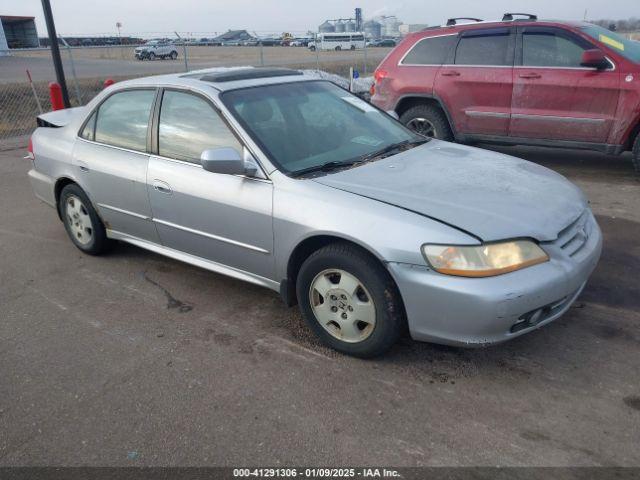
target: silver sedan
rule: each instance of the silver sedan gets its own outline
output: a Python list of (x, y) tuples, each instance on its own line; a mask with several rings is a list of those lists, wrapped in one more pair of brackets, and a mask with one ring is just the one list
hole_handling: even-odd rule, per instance
[(117, 240), (278, 291), (288, 305), (299, 304), (304, 320), (326, 344), (344, 353), (367, 358), (387, 351), (406, 329), (414, 339), (461, 346), (475, 346), (502, 342), (547, 324), (564, 313), (580, 293), (599, 258), (603, 239), (582, 192), (560, 175), (529, 162), (479, 149), (423, 138), (405, 128), (393, 118), (333, 84), (289, 69), (245, 69), (209, 70), (125, 81), (109, 87), (84, 107), (42, 114), (30, 143), (30, 179), (36, 196), (55, 208), (75, 246), (89, 254), (101, 254)]

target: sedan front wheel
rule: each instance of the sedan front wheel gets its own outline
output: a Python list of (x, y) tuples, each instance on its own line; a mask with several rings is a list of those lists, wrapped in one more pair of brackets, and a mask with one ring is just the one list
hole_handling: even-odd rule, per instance
[(298, 275), (296, 288), (302, 314), (305, 320), (317, 336), (326, 344), (332, 348), (343, 353), (364, 358), (376, 356), (385, 353), (395, 343), (402, 331), (405, 320), (403, 305), (395, 284), (387, 272), (375, 258), (353, 245), (345, 243), (335, 243), (322, 248), (311, 255), (303, 264)]

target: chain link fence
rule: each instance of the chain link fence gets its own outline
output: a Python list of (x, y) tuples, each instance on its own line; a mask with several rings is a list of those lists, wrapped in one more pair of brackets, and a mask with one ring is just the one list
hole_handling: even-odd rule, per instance
[[(135, 46), (81, 47), (60, 46), (66, 77), (69, 96), (72, 106), (84, 105), (101, 90), (106, 79), (111, 78), (116, 82), (131, 78), (167, 73), (173, 73), (220, 66), (271, 66), (318, 70), (348, 78), (351, 69), (358, 71), (361, 77), (371, 74), (389, 49), (372, 48), (347, 51), (311, 51), (303, 47), (269, 46), (222, 46), (176, 45), (179, 55), (177, 59), (136, 60), (134, 54)], [(35, 118), (41, 112), (51, 111), (48, 83), (55, 80), (49, 48), (35, 50), (14, 51), (12, 57), (0, 59), (0, 69), (6, 72), (0, 80), (0, 149), (15, 148), (15, 144), (24, 145), (35, 126)], [(12, 63), (20, 61), (20, 67), (33, 65), (31, 74), (33, 82), (28, 82), (28, 75), (24, 68), (13, 68)], [(37, 66), (46, 65), (45, 71)], [(4, 61), (9, 68), (3, 68)]]

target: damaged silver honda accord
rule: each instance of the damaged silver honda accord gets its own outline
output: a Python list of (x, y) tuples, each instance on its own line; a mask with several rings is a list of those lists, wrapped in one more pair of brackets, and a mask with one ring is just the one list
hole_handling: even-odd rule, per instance
[(36, 196), (56, 208), (70, 238), (79, 249), (92, 255), (103, 252), (117, 239), (197, 266), (277, 290), (289, 305), (299, 303), (302, 315), (313, 331), (330, 347), (354, 356), (369, 357), (386, 352), (406, 328), (414, 339), (460, 346), (491, 345), (522, 335), (561, 316), (579, 295), (599, 259), (602, 243), (601, 232), (581, 191), (562, 176), (532, 163), (489, 151), (422, 138), (381, 111), (331, 83), (294, 70), (245, 68), (194, 72), (132, 80), (109, 87), (84, 107), (40, 115), (29, 152), (34, 165), (29, 174)]

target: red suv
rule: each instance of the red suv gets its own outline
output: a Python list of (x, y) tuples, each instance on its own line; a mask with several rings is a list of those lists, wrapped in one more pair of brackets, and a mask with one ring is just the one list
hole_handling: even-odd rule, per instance
[(430, 28), (407, 36), (383, 61), (375, 72), (372, 102), (384, 110), (395, 111), (403, 123), (425, 135), (451, 141), (533, 145), (589, 149), (616, 155), (632, 149), (636, 172), (640, 171), (640, 42), (629, 40), (596, 25), (580, 22), (543, 21), (530, 14), (505, 14), (502, 21), (486, 22), (475, 19), (450, 19), (445, 26)]

